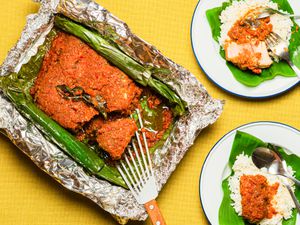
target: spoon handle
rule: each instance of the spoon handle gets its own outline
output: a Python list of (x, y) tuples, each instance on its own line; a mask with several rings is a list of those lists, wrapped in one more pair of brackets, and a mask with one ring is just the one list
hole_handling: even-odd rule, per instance
[(295, 204), (297, 210), (300, 215), (300, 205), (297, 198), (296, 197), (291, 187), (289, 187), (291, 186), (287, 184), (284, 186), (286, 186)]
[(300, 16), (298, 15), (289, 15), (289, 17), (291, 17), (295, 19), (300, 19)]
[(300, 181), (295, 178), (291, 176), (286, 176), (293, 181), (297, 186), (300, 186)]
[(294, 177), (289, 174), (289, 173), (286, 172), (282, 174), (281, 175), (287, 178), (292, 180), (297, 186), (300, 186), (300, 181)]
[(298, 77), (300, 78), (300, 70), (290, 59), (288, 62), (289, 64), (292, 68)]

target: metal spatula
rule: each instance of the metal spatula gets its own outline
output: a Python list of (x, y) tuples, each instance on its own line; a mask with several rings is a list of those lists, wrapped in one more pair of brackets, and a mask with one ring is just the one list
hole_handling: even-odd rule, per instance
[(142, 130), (143, 128), (143, 123), (140, 114), (139, 110), (137, 109), (138, 120), (140, 127), (139, 131), (136, 131), (136, 140), (133, 140), (130, 147), (127, 148), (127, 152), (117, 166), (117, 168), (122, 176), (124, 180), (139, 204), (143, 204), (151, 220), (153, 225), (164, 225), (166, 224), (155, 199), (158, 195), (156, 183), (153, 171), (152, 164), (149, 151), (145, 134)]

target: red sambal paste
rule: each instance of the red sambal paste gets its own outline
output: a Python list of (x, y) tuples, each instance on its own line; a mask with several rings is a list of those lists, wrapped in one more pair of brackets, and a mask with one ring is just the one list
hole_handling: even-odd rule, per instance
[(272, 205), (272, 199), (276, 194), (280, 183), (276, 183), (270, 186), (265, 176), (259, 175), (243, 175), (240, 179), (240, 190), (242, 198), (242, 216), (250, 222), (252, 223), (256, 223), (260, 221), (265, 218), (270, 219), (277, 213)]

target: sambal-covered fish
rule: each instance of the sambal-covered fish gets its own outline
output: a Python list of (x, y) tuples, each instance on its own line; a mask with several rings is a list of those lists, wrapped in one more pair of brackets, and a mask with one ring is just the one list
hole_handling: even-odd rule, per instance
[[(134, 119), (129, 117), (135, 108), (141, 108), (139, 101), (143, 91), (135, 82), (119, 69), (111, 64), (86, 44), (79, 39), (63, 32), (59, 32), (53, 41), (50, 49), (45, 57), (40, 71), (30, 92), (38, 107), (62, 126), (75, 134), (80, 141), (84, 141), (97, 143), (100, 148), (108, 153), (113, 160), (120, 159), (136, 130), (138, 129)], [(150, 130), (146, 131), (151, 146), (159, 140), (172, 121), (172, 114), (169, 109), (165, 109), (161, 120), (168, 120), (162, 128), (156, 131)], [(149, 100), (149, 107), (154, 108), (162, 102), (158, 97), (152, 96)], [(155, 99), (155, 104), (151, 103), (151, 99)]]
[(78, 129), (100, 112), (95, 107), (87, 104), (83, 101), (74, 101), (74, 99), (68, 99), (67, 96), (62, 96), (58, 88), (64, 85), (72, 89), (79, 86), (85, 93), (93, 98), (102, 100), (104, 104), (104, 109), (107, 113), (117, 111), (128, 115), (135, 106), (142, 90), (125, 74), (117, 68), (109, 64), (107, 60), (102, 57), (87, 45), (77, 38), (62, 32), (54, 39), (51, 48), (45, 58), (40, 72), (31, 91), (31, 93), (40, 108), (65, 128), (74, 130)]

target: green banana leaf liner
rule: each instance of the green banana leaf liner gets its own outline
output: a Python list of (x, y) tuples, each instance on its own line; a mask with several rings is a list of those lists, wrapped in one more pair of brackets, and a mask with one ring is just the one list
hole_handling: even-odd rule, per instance
[[(237, 131), (233, 143), (229, 160), (228, 164), (231, 169), (233, 165), (237, 156), (243, 153), (246, 155), (251, 156), (253, 151), (258, 147), (263, 147), (276, 148), (282, 155), (282, 157), (287, 161), (287, 165), (291, 166), (295, 173), (295, 177), (300, 180), (300, 158), (296, 155), (292, 154), (288, 154), (284, 149), (280, 147), (274, 146), (272, 144), (266, 143), (259, 139), (245, 132)], [(219, 225), (246, 225), (251, 224), (245, 220), (237, 214), (232, 206), (232, 201), (230, 197), (230, 192), (228, 182), (228, 178), (224, 179), (222, 183), (223, 199), (219, 209)], [(283, 225), (296, 225), (297, 213), (296, 209), (294, 209), (291, 218), (287, 220), (283, 220)], [(296, 186), (295, 193), (297, 198), (300, 202), (300, 188)], [(229, 175), (232, 176), (233, 172)]]
[[(40, 110), (34, 103), (30, 93), (30, 89), (33, 85), (36, 78), (41, 67), (43, 59), (50, 47), (52, 41), (58, 32), (62, 30), (72, 34), (80, 38), (91, 46), (91, 47), (125, 72), (134, 80), (144, 86), (149, 86), (169, 101), (175, 115), (182, 115), (185, 111), (185, 106), (181, 99), (166, 85), (160, 81), (151, 77), (151, 70), (143, 66), (126, 55), (120, 50), (113, 46), (95, 31), (89, 29), (71, 20), (61, 16), (56, 16), (55, 21), (56, 27), (52, 29), (46, 38), (45, 43), (39, 47), (38, 53), (30, 59), (28, 63), (22, 66), (20, 71), (0, 78), (0, 87), (4, 93), (28, 119), (37, 125), (44, 134), (61, 148), (88, 171), (92, 174), (126, 188), (127, 187), (121, 176), (115, 167), (104, 160), (92, 147), (84, 143), (78, 141), (75, 137)], [(140, 103), (143, 109), (143, 113), (147, 115), (151, 115), (153, 123), (161, 116), (158, 111), (148, 108), (147, 103), (147, 99), (142, 98)], [(153, 147), (149, 150), (153, 153), (157, 148), (162, 146), (164, 142), (168, 137), (173, 127), (174, 122), (166, 131), (160, 141)], [(145, 79), (143, 75), (148, 72), (150, 76)]]
[[(263, 82), (272, 79), (277, 76), (290, 77), (295, 77), (296, 75), (290, 66), (284, 61), (282, 60), (278, 62), (274, 62), (270, 68), (264, 69), (260, 75), (255, 74), (250, 71), (244, 71), (240, 69), (231, 63), (226, 61), (226, 64), (237, 81), (247, 86), (251, 87), (255, 87), (259, 85)], [(212, 34), (213, 39), (217, 42), (221, 32), (221, 22), (219, 18), (222, 11), (227, 7), (231, 5), (233, 0), (223, 3), (222, 6), (211, 9), (206, 11), (206, 16), (210, 26)], [(292, 31), (292, 35), (290, 41), (289, 50), (291, 58), (295, 65), (300, 68), (300, 31), (297, 24), (293, 20), (294, 24)], [(279, 9), (287, 12), (293, 15), (293, 10), (288, 1), (289, 0), (271, 0), (278, 4)], [(221, 57), (225, 59), (225, 51), (220, 47), (220, 52)]]

